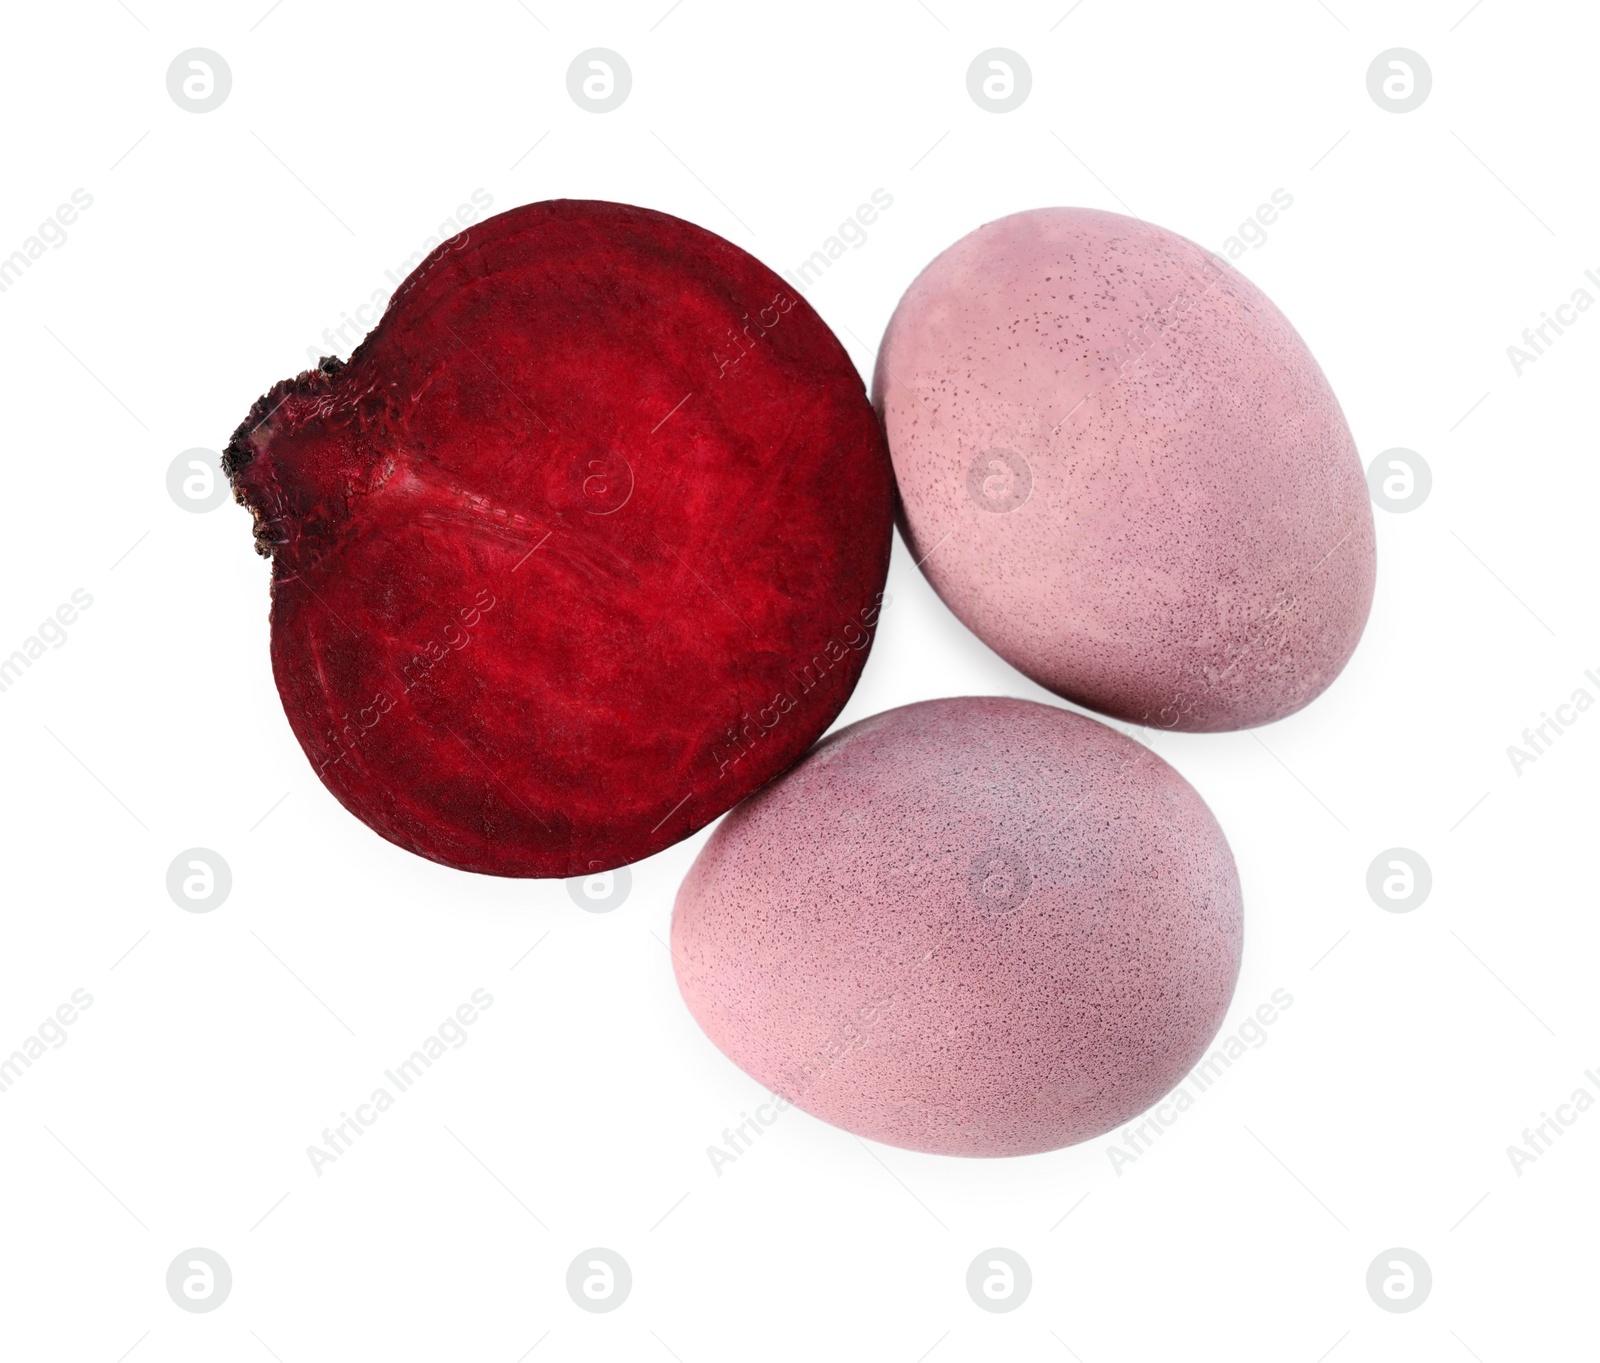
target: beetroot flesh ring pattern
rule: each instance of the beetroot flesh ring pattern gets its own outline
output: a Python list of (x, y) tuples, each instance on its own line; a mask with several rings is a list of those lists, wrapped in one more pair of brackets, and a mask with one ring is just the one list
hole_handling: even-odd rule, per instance
[(838, 715), (858, 679), (875, 632), (889, 557), (894, 492), (886, 445), (858, 373), (827, 326), (778, 276), (732, 244), (677, 218), (621, 204), (555, 200), (502, 213), (439, 247), (407, 280), (348, 364), (331, 359), (263, 395), (228, 445), (223, 464), (272, 564), (272, 666), (292, 729), (325, 785), (347, 808), (392, 843), (452, 867), (507, 876), (560, 877), (609, 870), (665, 848), (700, 828), (795, 762)]

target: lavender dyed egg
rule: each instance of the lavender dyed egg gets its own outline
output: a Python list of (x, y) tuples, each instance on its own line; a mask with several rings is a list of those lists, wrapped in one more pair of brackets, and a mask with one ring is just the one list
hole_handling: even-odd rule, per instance
[(1034, 702), (996, 697), (927, 701), (882, 713), (837, 732), (787, 774), (730, 812), (703, 849), (678, 893), (672, 928), (673, 963), (686, 1005), (713, 1042), (753, 1078), (806, 1111), (868, 1139), (928, 1152), (976, 1156), (1018, 1155), (1049, 1150), (1106, 1133), (1158, 1100), (1196, 1063), (1222, 1022), (1239, 971), (1242, 925), (1238, 876), (1225, 838), (1205, 803), (1177, 772), (1146, 748), (1092, 719)]
[(1059, 695), (1138, 724), (1190, 730), (1226, 730), (1263, 724), (1300, 709), (1330, 684), (1353, 652), (1369, 612), (1375, 572), (1374, 527), (1361, 463), (1337, 400), (1304, 342), (1263, 293), (1217, 257), (1174, 233), (1133, 219), (1088, 209), (1056, 208), (1020, 213), (983, 226), (945, 251), (913, 282), (893, 315), (878, 357), (873, 398), (886, 427), (901, 496), (903, 534), (937, 592), (972, 631), (1016, 668)]

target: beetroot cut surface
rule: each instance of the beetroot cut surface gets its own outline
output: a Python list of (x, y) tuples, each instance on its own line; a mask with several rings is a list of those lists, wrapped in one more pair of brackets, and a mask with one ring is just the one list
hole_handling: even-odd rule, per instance
[(561, 877), (613, 869), (679, 842), (791, 765), (832, 722), (855, 686), (875, 631), (890, 552), (893, 482), (883, 437), (853, 364), (818, 315), (770, 270), (724, 239), (668, 215), (611, 202), (549, 201), (504, 212), (441, 246), (401, 285), (380, 323), (344, 365), (335, 359), (270, 389), (235, 433), (223, 460), (238, 499), (254, 512), (258, 550), (272, 558), (271, 653), (276, 684), (293, 730), (320, 778), (346, 808), (391, 842), (448, 866), (506, 876)]

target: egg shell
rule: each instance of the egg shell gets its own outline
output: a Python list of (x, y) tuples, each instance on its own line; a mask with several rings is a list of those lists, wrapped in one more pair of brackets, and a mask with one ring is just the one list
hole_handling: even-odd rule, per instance
[(678, 892), (672, 927), (672, 956), (683, 999), (710, 1039), (750, 1076), (804, 1110), (862, 1137), (921, 1151), (971, 1156), (1018, 1155), (1055, 1149), (1108, 1132), (1157, 1101), (1198, 1061), (1224, 1018), (1240, 966), (1242, 914), (1237, 870), (1221, 829), (1194, 788), (1152, 751), (1099, 722), (1057, 707), (1001, 697), (926, 701), (879, 714), (834, 733), (786, 775), (732, 811), (709, 839)]
[(1260, 289), (1213, 254), (1170, 231), (1127, 217), (1082, 208), (1049, 208), (1009, 216), (975, 230), (936, 258), (910, 286), (890, 321), (875, 370), (874, 401), (886, 428), (899, 489), (902, 533), (940, 597), (986, 644), (1043, 687), (1091, 708), (1150, 727), (1223, 731), (1263, 724), (1300, 709), (1330, 684), (1354, 651), (1369, 611), (1375, 576), (1375, 534), (1362, 465), (1337, 399), (1305, 343)]

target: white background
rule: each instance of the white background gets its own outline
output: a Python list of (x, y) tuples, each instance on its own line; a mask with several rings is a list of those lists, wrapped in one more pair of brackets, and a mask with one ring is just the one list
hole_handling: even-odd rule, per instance
[[(1506, 1149), (1599, 1068), (1592, 777), (1600, 712), (1591, 712), (1518, 776), (1505, 750), (1596, 669), (1594, 377), (1600, 318), (1589, 313), (1519, 377), (1505, 350), (1600, 267), (1593, 74), (1600, 22), (1587, 6), (1282, 0), (1242, 3), (849, 3), (341, 5), (108, 1), (8, 8), (3, 58), (6, 161), (0, 252), (12, 251), (79, 186), (94, 204), (0, 299), (7, 484), (0, 502), (1, 654), (82, 587), (94, 604), (0, 699), (6, 761), (0, 1055), (82, 988), (95, 1002), (0, 1099), (0, 1353), (20, 1360), (803, 1360), (1532, 1359), (1592, 1352), (1599, 1110), (1518, 1175)], [(499, 210), (552, 196), (626, 199), (700, 222), (780, 269), (796, 267), (877, 187), (894, 204), (808, 294), (865, 372), (898, 295), (934, 254), (985, 220), (1050, 203), (1131, 211), (1216, 249), (1279, 187), (1294, 203), (1238, 263), (1296, 323), (1340, 395), (1364, 460), (1397, 445), (1423, 454), (1435, 484), (1420, 510), (1378, 516), (1379, 581), (1370, 626), (1345, 675), (1308, 710), (1260, 732), (1153, 739), (1215, 809), (1240, 862), (1248, 918), (1245, 962), (1227, 1031), (1281, 987), (1295, 1003), (1149, 1154), (1116, 1173), (1103, 1140), (1022, 1160), (964, 1161), (877, 1147), (792, 1111), (718, 1177), (705, 1153), (763, 1094), (700, 1034), (678, 997), (665, 945), (674, 892), (705, 834), (633, 868), (632, 896), (612, 914), (582, 913), (563, 885), (454, 874), (380, 841), (324, 792), (287, 728), (268, 671), (267, 575), (239, 506), (191, 515), (167, 496), (166, 470), (180, 450), (219, 447), (250, 406), (481, 187)], [(1052, 700), (982, 647), (938, 602), (897, 542), (880, 637), (842, 723), (930, 695), (995, 693)], [(495, 1001), (448, 1056), (319, 1178), (305, 1151), (477, 987)], [(613, 1314), (582, 1313), (564, 1289), (568, 1262), (598, 1244), (629, 1261), (634, 1291)], [(1380, 912), (1364, 888), (1371, 859), (1398, 844), (1432, 865), (1433, 894), (1415, 913)], [(966, 1295), (966, 1266), (991, 1245), (1023, 1255), (1035, 1284), (1020, 1310), (988, 1315)], [(163, 1285), (169, 1261), (192, 1245), (224, 1256), (235, 1286), (212, 1314), (180, 1312)], [(1424, 1256), (1435, 1286), (1415, 1313), (1379, 1311), (1364, 1287), (1368, 1263), (1392, 1245)], [(168, 863), (195, 845), (226, 858), (234, 888), (214, 913), (181, 913), (164, 888)], [(1434, 89), (1415, 113), (1385, 113), (1366, 92), (1368, 63), (1394, 45), (1426, 57)], [(566, 92), (567, 64), (594, 45), (626, 57), (634, 89), (615, 113), (587, 113)], [(986, 113), (966, 93), (967, 65), (994, 45), (1023, 54), (1034, 89), (1015, 113)], [(227, 58), (234, 88), (214, 113), (178, 109), (164, 85), (174, 55), (200, 45)]]

